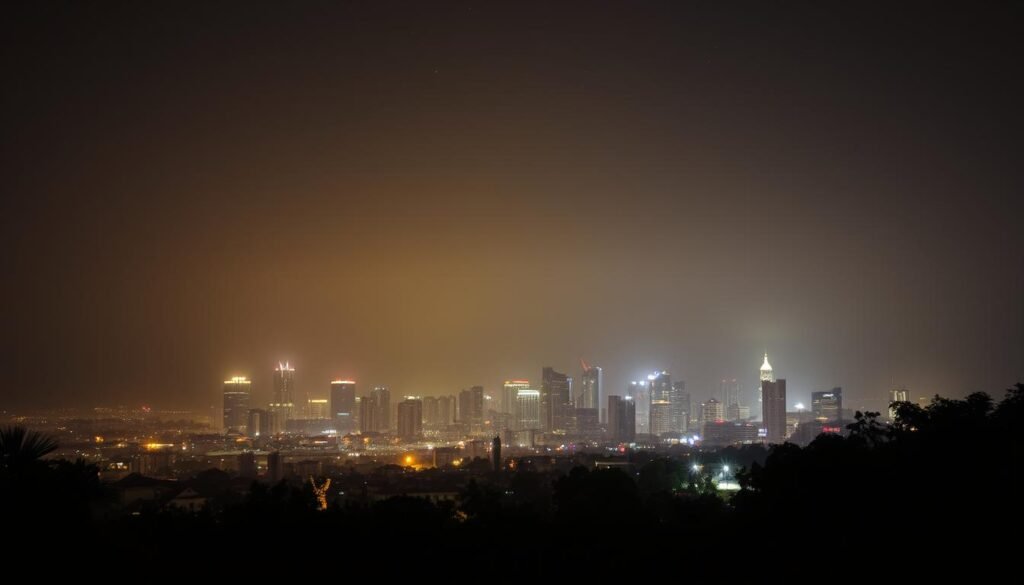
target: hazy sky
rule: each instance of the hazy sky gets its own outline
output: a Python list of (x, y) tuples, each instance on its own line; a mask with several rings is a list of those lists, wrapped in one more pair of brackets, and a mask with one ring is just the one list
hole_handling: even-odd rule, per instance
[(749, 394), (766, 348), (779, 377), (787, 377), (791, 404), (819, 389), (844, 386), (847, 405), (879, 408), (894, 381), (919, 394), (1001, 391), (1024, 376), (1024, 212), (1022, 18), (1020, 7), (935, 4), (866, 7), (860, 3), (508, 2), (26, 3), (2, 8), (0, 231), (3, 277), (0, 407), (120, 404), (199, 408), (218, 404), (224, 377), (245, 373), (269, 399), (271, 370), (280, 359), (296, 365), (299, 392), (324, 395), (332, 377), (355, 377), (361, 390), (384, 383), (400, 394), (449, 394), (478, 383), (493, 391), (506, 377), (538, 379), (545, 364), (579, 376), (579, 357), (604, 367), (608, 393), (620, 393), (628, 381), (660, 368), (686, 380), (695, 400), (709, 397), (722, 377), (738, 378)]

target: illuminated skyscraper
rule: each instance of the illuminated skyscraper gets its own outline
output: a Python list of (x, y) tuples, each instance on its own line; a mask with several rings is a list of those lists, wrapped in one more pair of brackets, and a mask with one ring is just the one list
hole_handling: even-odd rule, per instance
[(671, 406), (668, 400), (656, 400), (652, 399), (650, 405), (650, 420), (649, 422), (650, 434), (657, 436), (672, 432), (671, 423)]
[(644, 381), (633, 381), (628, 385), (625, 396), (633, 398), (636, 416), (635, 428), (636, 434), (650, 434), (650, 419), (651, 397), (648, 383)]
[(775, 380), (772, 366), (770, 364), (767, 357), (767, 353), (765, 353), (763, 363), (760, 369), (760, 381), (765, 381), (774, 382)]
[(310, 419), (322, 420), (330, 418), (329, 416), (330, 408), (328, 399), (307, 399), (307, 411)]
[(673, 429), (678, 432), (686, 432), (690, 430), (691, 420), (695, 421), (697, 417), (692, 411), (690, 394), (685, 389), (685, 381), (679, 380), (673, 382), (673, 388), (672, 401), (674, 412), (676, 427)]
[(581, 379), (580, 390), (576, 401), (576, 408), (581, 409), (599, 409), (601, 404), (600, 397), (602, 390), (602, 380), (603, 372), (601, 367), (595, 366), (589, 366), (585, 361), (581, 360), (583, 368), (583, 373)]
[(275, 433), (284, 430), (288, 420), (293, 419), (295, 405), (294, 396), (295, 392), (294, 383), (294, 370), (289, 363), (280, 364), (274, 371), (273, 380), (273, 400), (270, 405), (270, 409), (274, 414), (274, 425), (278, 427), (274, 429)]
[(330, 383), (330, 415), (334, 422), (336, 430), (341, 436), (356, 430), (355, 419), (355, 407), (356, 389), (355, 382), (351, 380), (335, 380)]
[(542, 428), (541, 413), (541, 394), (538, 390), (528, 389), (520, 389), (517, 393), (516, 422), (516, 430), (538, 430)]
[(636, 411), (634, 399), (630, 396), (622, 397), (613, 395), (608, 397), (608, 429), (612, 441), (629, 443), (635, 441), (636, 429)]
[(671, 382), (671, 389), (669, 393), (670, 411), (670, 429), (672, 432), (681, 433), (687, 430), (690, 408), (690, 397), (685, 388), (685, 381), (681, 380), (676, 380)]
[(895, 410), (891, 404), (895, 402), (910, 402), (910, 395), (909, 390), (905, 387), (895, 387), (889, 391), (889, 407), (888, 412), (890, 420), (895, 420)]
[(672, 387), (670, 374), (664, 371), (648, 374), (648, 380), (650, 391), (651, 401), (658, 400), (670, 401)]
[(251, 383), (246, 377), (236, 376), (223, 382), (223, 427), (225, 432), (246, 433), (248, 422), (249, 403), (251, 394)]
[(811, 409), (814, 417), (820, 422), (840, 421), (842, 414), (842, 390), (839, 386), (829, 391), (812, 392), (812, 404)]
[(665, 371), (648, 374), (650, 402), (650, 411), (649, 432), (654, 435), (678, 431), (675, 424), (679, 421), (674, 417), (674, 411), (672, 402), (673, 394), (673, 387), (669, 373)]
[(547, 432), (556, 431), (565, 431), (569, 429), (573, 412), (569, 377), (565, 374), (556, 371), (550, 367), (544, 367), (542, 371), (542, 384), (540, 392), (540, 402), (543, 430)]
[(423, 409), (423, 401), (417, 397), (409, 396), (399, 403), (397, 412), (398, 418), (398, 435), (404, 441), (409, 442), (413, 442), (420, 439), (422, 435)]
[(767, 441), (776, 445), (784, 442), (786, 438), (786, 379), (780, 379), (776, 381), (765, 380), (761, 382), (762, 406), (762, 419), (767, 432)]
[(517, 394), (520, 389), (530, 389), (530, 384), (528, 380), (506, 380), (503, 385), (501, 403), (500, 407), (503, 412), (513, 415), (513, 421), (515, 416), (515, 409), (517, 405)]
[(763, 382), (774, 382), (775, 380), (772, 367), (768, 361), (767, 354), (765, 352), (763, 363), (760, 369), (759, 377), (761, 384), (758, 389), (758, 402), (763, 403)]
[(702, 426), (707, 423), (723, 422), (725, 418), (725, 410), (722, 403), (716, 399), (712, 398), (701, 405), (701, 420)]
[(482, 432), (484, 417), (484, 390), (482, 386), (474, 386), (467, 390), (463, 390), (459, 395), (459, 422), (465, 425), (470, 433), (475, 433)]

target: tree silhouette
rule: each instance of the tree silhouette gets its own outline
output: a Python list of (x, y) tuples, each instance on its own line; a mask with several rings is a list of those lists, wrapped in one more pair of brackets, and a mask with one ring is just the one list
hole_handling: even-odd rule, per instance
[(42, 464), (42, 458), (58, 448), (58, 444), (55, 439), (48, 435), (35, 431), (31, 431), (19, 426), (0, 428), (0, 471), (7, 473), (20, 473)]

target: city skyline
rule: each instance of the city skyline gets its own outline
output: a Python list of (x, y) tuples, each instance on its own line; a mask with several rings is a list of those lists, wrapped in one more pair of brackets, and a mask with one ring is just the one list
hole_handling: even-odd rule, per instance
[(579, 359), (602, 366), (604, 397), (653, 371), (669, 370), (698, 401), (711, 397), (723, 379), (740, 379), (745, 393), (757, 388), (748, 365), (768, 349), (795, 397), (841, 385), (845, 404), (881, 409), (892, 386), (954, 397), (1024, 379), (1024, 251), (1018, 240), (1024, 178), (1019, 161), (1024, 83), (1016, 71), (1022, 42), (1014, 7), (838, 6), (828, 10), (763, 5), (569, 2), (503, 5), (464, 3), (254, 3), (125, 10), (116, 3), (49, 9), (46, 2), (11, 6), (0, 58), (9, 75), (0, 99), (3, 122), (0, 224), (4, 385), (0, 410), (124, 404), (197, 409), (211, 407), (220, 381), (244, 372), (262, 393), (268, 365), (293, 360), (300, 393), (343, 375), (411, 394), (440, 394), (479, 384), (494, 393), (506, 378), (530, 377), (546, 365), (580, 380)]
[[(612, 387), (598, 386), (601, 396), (598, 408), (605, 408), (608, 396), (626, 397), (630, 393), (629, 384), (641, 383), (660, 400), (670, 400), (668, 392), (677, 403), (684, 395), (687, 405), (686, 414), (695, 421), (699, 414), (688, 410), (691, 394), (686, 388), (686, 380), (680, 379), (670, 382), (660, 393), (652, 391), (660, 378), (673, 375), (670, 370), (660, 369), (640, 377), (648, 382), (631, 380), (628, 384)], [(469, 388), (482, 388), (486, 396), (493, 401), (487, 408), (503, 412), (512, 412), (507, 407), (505, 393), (519, 389), (531, 389), (532, 379), (542, 385), (544, 373), (549, 367), (544, 365), (539, 376), (532, 378), (506, 379), (497, 387), (475, 384), (468, 384), (456, 389), (443, 389), (431, 394), (418, 387), (411, 392), (401, 391), (400, 395), (414, 395), (427, 397), (455, 396)], [(760, 380), (752, 384), (755, 388), (750, 391), (743, 390), (743, 386), (735, 378), (729, 383), (736, 388), (725, 390), (727, 380), (722, 380), (718, 388), (709, 389), (706, 396), (698, 395), (697, 400), (716, 399), (720, 401), (724, 410), (729, 397), (748, 408), (756, 415), (760, 407), (758, 387), (763, 380), (775, 381), (771, 366), (766, 370), (768, 358), (766, 353), (758, 373)], [(363, 385), (351, 377), (344, 380), (334, 377), (326, 390), (313, 385), (313, 390), (291, 387), (292, 392), (301, 390), (303, 395), (311, 397), (328, 397), (334, 394), (336, 387), (350, 386), (354, 396), (370, 396), (374, 388), (386, 388), (397, 391), (388, 384), (381, 382)], [(569, 374), (572, 406), (576, 408), (594, 408), (587, 406), (579, 406), (592, 392), (584, 382), (587, 372), (596, 373), (595, 379), (603, 380), (604, 368), (596, 364), (591, 365), (581, 361), (583, 378), (576, 380)], [(251, 375), (232, 374), (231, 379), (223, 383), (228, 384), (233, 380), (244, 380), (255, 404), (263, 404), (258, 401), (266, 395), (277, 397), (276, 387), (271, 395), (262, 391)], [(816, 394), (840, 388), (834, 385), (809, 390), (805, 399), (799, 391), (791, 392), (787, 406), (796, 409)], [(907, 392), (905, 385), (896, 385), (867, 398), (868, 403), (878, 402), (887, 409), (892, 399), (894, 388), (901, 388)], [(297, 370), (286, 360), (274, 368), (272, 380), (276, 386), (282, 369), (286, 367), (293, 385)], [(672, 417), (679, 418), (682, 413), (673, 411)], [(673, 427), (686, 426), (677, 420)], [(928, 398), (934, 394), (925, 393), (923, 397)], [(675, 392), (679, 392), (681, 396), (675, 398)]]

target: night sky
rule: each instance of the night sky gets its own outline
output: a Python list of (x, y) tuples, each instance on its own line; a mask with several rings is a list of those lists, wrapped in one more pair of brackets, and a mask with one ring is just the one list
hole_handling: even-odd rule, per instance
[(671, 2), (367, 3), (6, 2), (2, 10), (0, 266), (3, 275), (0, 408), (121, 404), (203, 409), (218, 404), (224, 378), (249, 374), (261, 399), (269, 399), (272, 369), (280, 359), (293, 362), (300, 394), (322, 395), (335, 376), (356, 378), (361, 391), (382, 383), (398, 394), (442, 394), (480, 383), (492, 391), (507, 377), (538, 379), (545, 364), (579, 376), (579, 357), (605, 368), (606, 393), (621, 393), (628, 381), (662, 368), (685, 380), (695, 399), (708, 398), (723, 377), (738, 378), (750, 396), (765, 349), (795, 404), (813, 391), (843, 385), (847, 406), (881, 408), (892, 383), (908, 385), (913, 395), (1001, 391), (1024, 376), (1024, 163), (1022, 5), (878, 4)]

